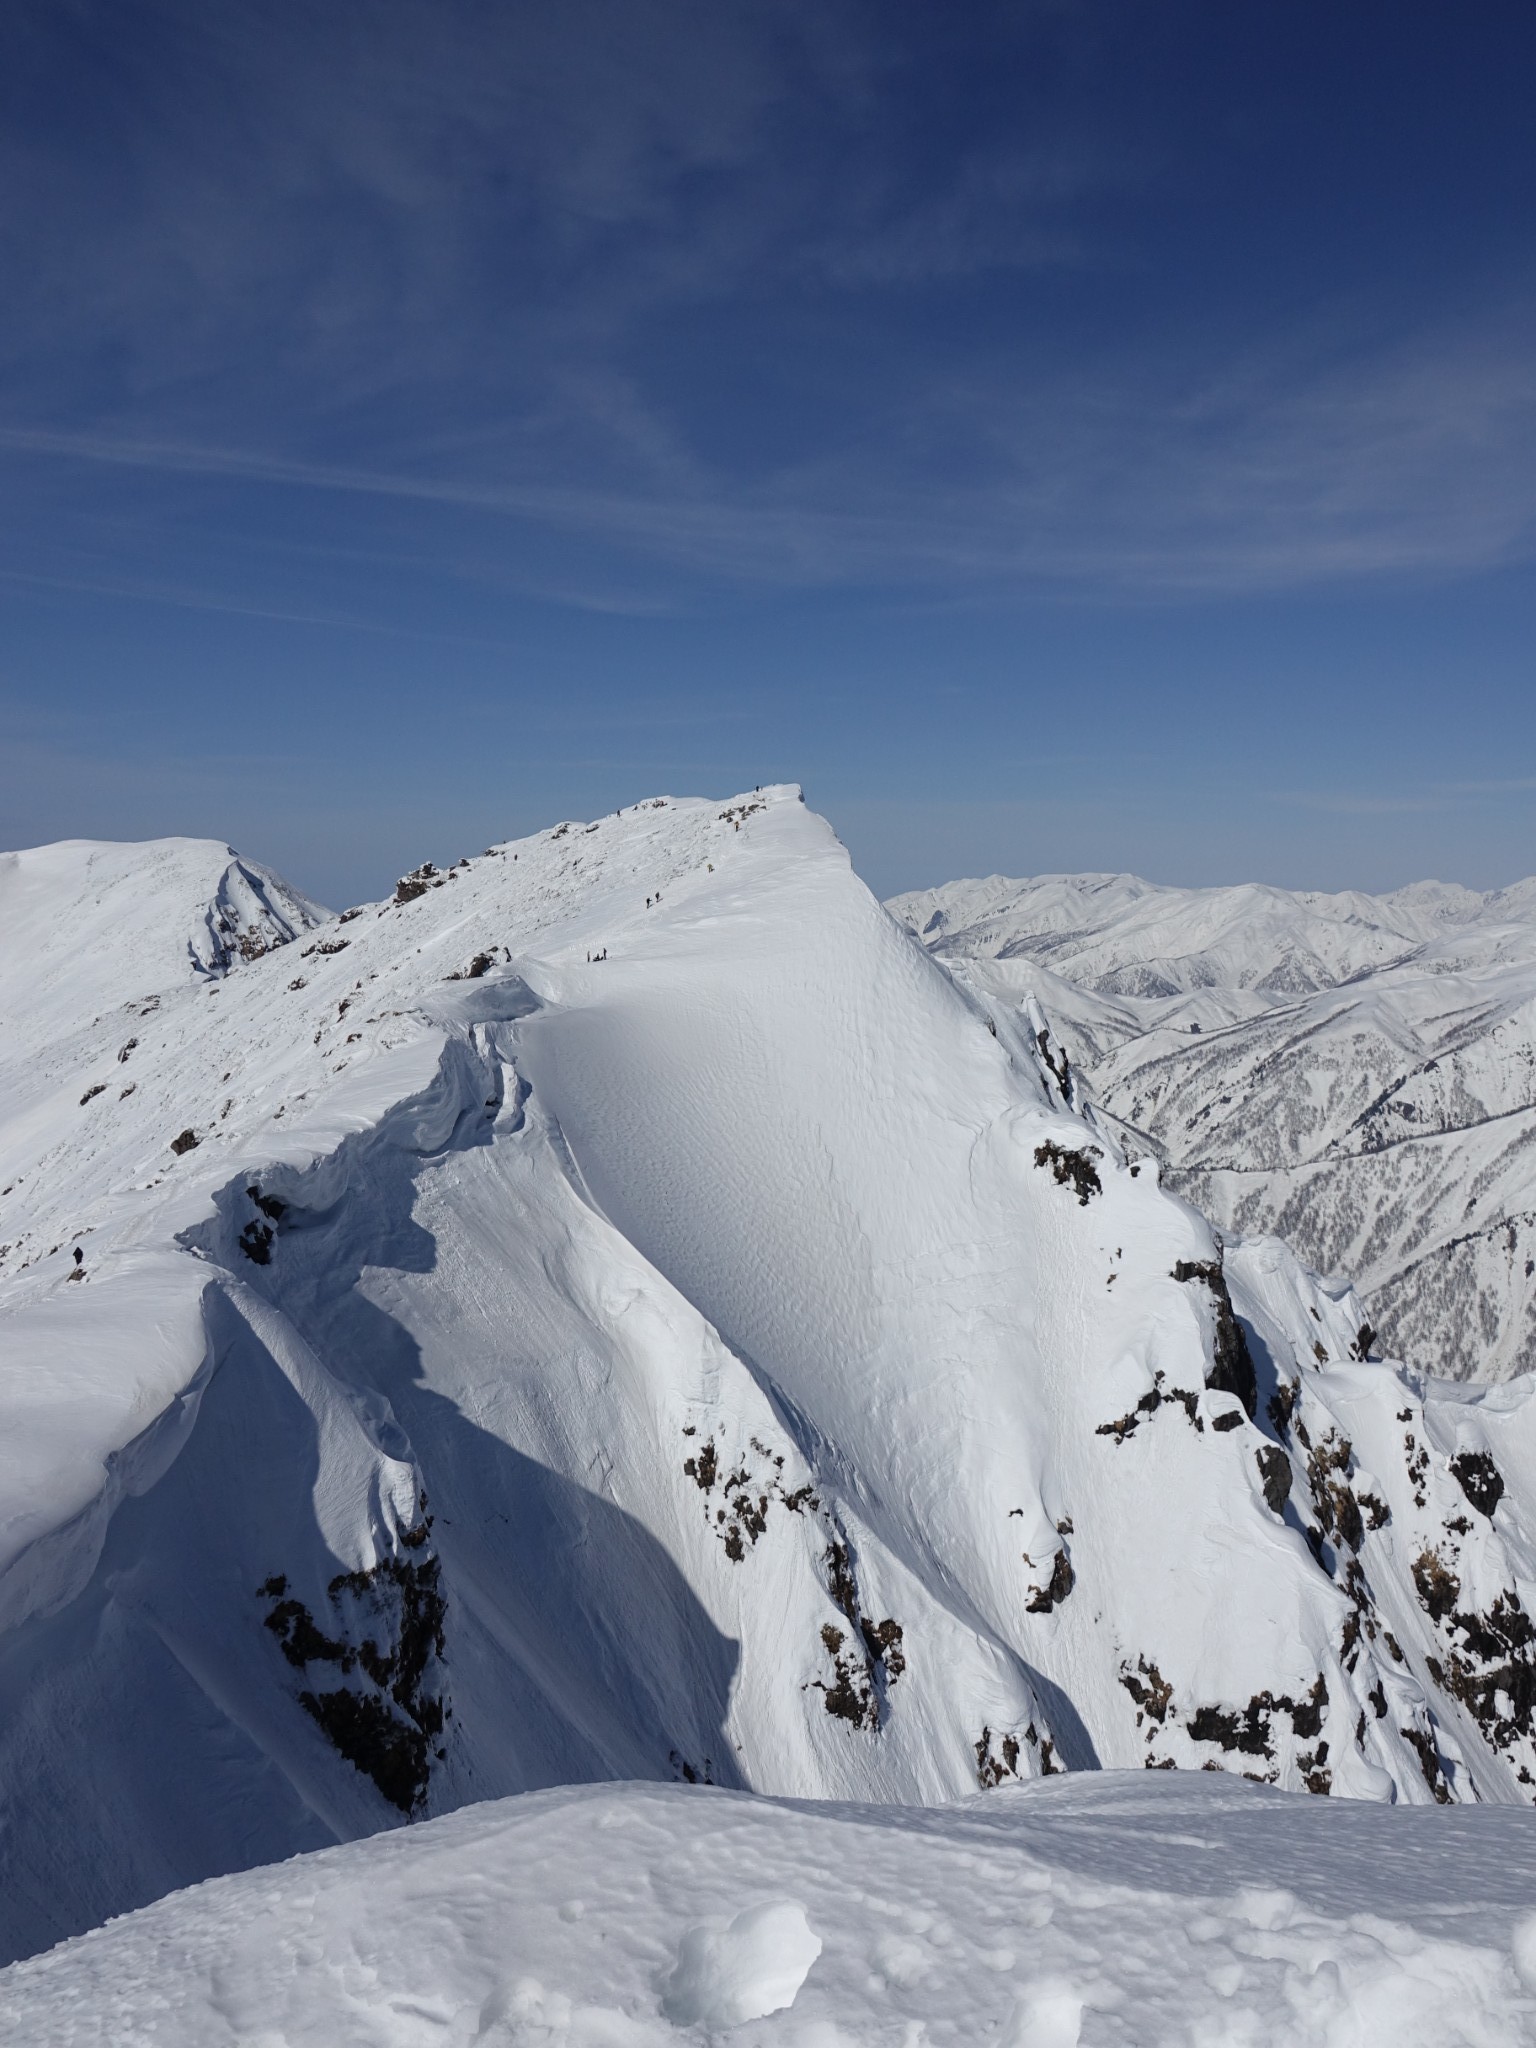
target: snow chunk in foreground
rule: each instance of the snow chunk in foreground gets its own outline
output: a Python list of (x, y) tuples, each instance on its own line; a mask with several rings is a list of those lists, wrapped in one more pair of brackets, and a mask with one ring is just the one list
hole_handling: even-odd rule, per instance
[(747, 1908), (723, 1927), (704, 1925), (689, 1930), (682, 1938), (678, 1964), (666, 1986), (662, 2011), (678, 2025), (731, 2026), (789, 2009), (822, 1949), (822, 1940), (810, 1929), (804, 1908), (797, 1901), (778, 1901)]
[(701, 1788), (595, 1787), (526, 1796), (194, 1888), (0, 1974), (0, 2031), (35, 2048), (154, 2042), (161, 2048), (261, 2041), (263, 2048), (394, 2048), (411, 2043), (637, 2048), (714, 2037), (817, 2048), (996, 2042), (1007, 2048), (1241, 2043), (1250, 2048), (1393, 2041), (1395, 2048), (1509, 2048), (1536, 2038), (1536, 2000), (1531, 1997), (1536, 1838), (1529, 1815), (1505, 1809), (1391, 1809), (1291, 1796), (1213, 1776), (1109, 1774), (1026, 1786), (938, 1810), (791, 1804)]

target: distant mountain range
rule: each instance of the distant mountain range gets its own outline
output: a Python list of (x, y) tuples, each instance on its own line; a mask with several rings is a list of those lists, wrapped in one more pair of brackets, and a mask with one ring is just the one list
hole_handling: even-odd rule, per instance
[(1037, 1003), (1061, 1038), (1088, 1092), (1132, 1148), (1158, 1156), (1166, 1179), (1228, 1233), (1277, 1233), (1319, 1271), (1351, 1275), (1384, 1346), (1429, 1374), (1494, 1382), (1536, 1366), (1536, 880), (1486, 894), (1426, 882), (1385, 896), (1302, 894), (1258, 886), (1180, 891), (1125, 876), (1083, 875), (959, 882), (893, 900), (890, 909), (976, 991), (1012, 1004)]

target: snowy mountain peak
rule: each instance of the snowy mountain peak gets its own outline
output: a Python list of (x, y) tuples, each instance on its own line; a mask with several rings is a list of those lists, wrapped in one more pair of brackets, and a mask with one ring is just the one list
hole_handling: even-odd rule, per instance
[[(1409, 1801), (1524, 1800), (1532, 1772), (1529, 1387), (1473, 1399), (1423, 1386), (1379, 1362), (1350, 1289), (1320, 1284), (1275, 1241), (1226, 1245), (1089, 1103), (1052, 1019), (951, 972), (872, 900), (828, 826), (784, 786), (714, 801), (662, 797), (402, 877), (394, 892), (213, 976), (187, 967), (187, 893), (165, 867), (163, 985), (145, 994), (143, 952), (85, 946), (66, 986), (39, 968), (23, 1056), (0, 1064), (0, 1776), (0, 1850), (15, 1953), (192, 1879), (525, 1788), (603, 1778), (700, 1780), (795, 1796), (926, 1802), (1101, 1765), (1241, 1771), (1289, 1788)], [(258, 883), (274, 920), (316, 915), (247, 862), (227, 898), (238, 929)], [(31, 931), (44, 936), (80, 902), (80, 858), (66, 858), (50, 916), (39, 885)]]
[(271, 871), (218, 842), (182, 837), (136, 844), (75, 840), (0, 855), (0, 1013), (10, 1018), (48, 1003), (79, 1008), (97, 986), (148, 994), (179, 984), (188, 974), (215, 975), (297, 937), (330, 916)]

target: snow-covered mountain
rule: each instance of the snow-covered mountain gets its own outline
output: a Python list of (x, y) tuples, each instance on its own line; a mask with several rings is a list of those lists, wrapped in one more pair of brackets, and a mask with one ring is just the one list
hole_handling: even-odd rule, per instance
[(952, 968), (1001, 1002), (1040, 1004), (1100, 1106), (1133, 1145), (1163, 1160), (1166, 1180), (1228, 1231), (1278, 1233), (1320, 1271), (1350, 1273), (1387, 1348), (1440, 1375), (1493, 1382), (1536, 1367), (1536, 880), (1486, 894), (1426, 883), (1385, 896), (1296, 894), (1262, 887), (1197, 890), (1162, 889), (1125, 875), (961, 882), (895, 900), (890, 907)]
[(620, 1778), (690, 1780), (801, 1798), (928, 1804), (1027, 1778), (1104, 1767), (1237, 1771), (1285, 1788), (1406, 1802), (1528, 1802), (1535, 1778), (1536, 1416), (1529, 1380), (1485, 1391), (1432, 1384), (1368, 1359), (1359, 1303), (1265, 1238), (1229, 1246), (1078, 1100), (1057, 1041), (949, 974), (866, 891), (828, 827), (784, 787), (720, 803), (664, 798), (403, 878), (392, 900), (327, 918), (222, 846), (41, 850), (0, 870), (6, 933), (0, 1130), (0, 1927), (16, 1956), (185, 1884), (524, 1789)]
[(330, 914), (294, 890), (270, 870), (210, 841), (168, 839), (142, 845), (73, 840), (0, 856), (0, 1015), (8, 1046), (35, 1043), (27, 1035), (91, 1006), (99, 994), (120, 999), (126, 986), (150, 992), (221, 974), (236, 960), (252, 960), (327, 920)]

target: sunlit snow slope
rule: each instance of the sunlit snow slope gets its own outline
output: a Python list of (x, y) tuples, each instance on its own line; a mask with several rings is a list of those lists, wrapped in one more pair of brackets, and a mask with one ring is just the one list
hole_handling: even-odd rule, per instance
[[(220, 949), (188, 955), (183, 862), (205, 862), (209, 933), (231, 891), (221, 847), (22, 854), (33, 938), (6, 956), (0, 1143), (0, 1923), (16, 1955), (185, 1883), (512, 1791), (584, 1780), (675, 1777), (798, 1796), (926, 1803), (1065, 1768), (1214, 1767), (1305, 1789), (1413, 1802), (1530, 1798), (1536, 1421), (1525, 1380), (1484, 1394), (1424, 1387), (1360, 1356), (1360, 1307), (1264, 1239), (1222, 1250), (1207, 1224), (1078, 1110), (1057, 1043), (959, 986), (863, 889), (830, 829), (782, 787), (723, 804), (662, 799), (403, 879), (394, 899), (325, 921), (256, 868)], [(129, 909), (101, 912), (100, 861)]]
[(1100, 1103), (1134, 1144), (1163, 1158), (1168, 1181), (1227, 1229), (1280, 1234), (1320, 1270), (1351, 1273), (1387, 1346), (1444, 1376), (1493, 1381), (1536, 1367), (1536, 881), (1485, 894), (1426, 883), (1387, 896), (1298, 894), (1270, 888), (1171, 890), (1119, 875), (957, 882), (890, 905), (935, 954), (1004, 1001), (1038, 1001)]
[(1518, 2048), (1536, 2033), (1536, 1847), (1527, 1815), (1482, 1807), (1449, 1814), (1304, 1800), (1219, 1777), (1105, 1774), (1024, 1786), (946, 1809), (794, 1804), (677, 1786), (590, 1787), (485, 1805), (395, 1836), (208, 1883), (0, 1974), (0, 2033), (31, 2048), (408, 2048), (653, 2048), (708, 2039), (799, 2048), (1192, 2048)]

